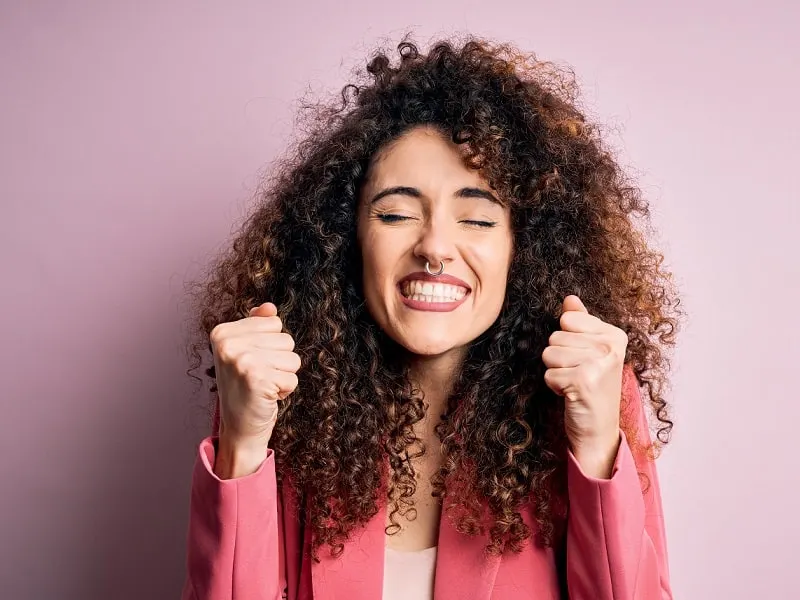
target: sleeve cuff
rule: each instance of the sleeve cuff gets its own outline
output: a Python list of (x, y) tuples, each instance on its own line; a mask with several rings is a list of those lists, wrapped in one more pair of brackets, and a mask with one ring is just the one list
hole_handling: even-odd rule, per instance
[(620, 441), (609, 478), (599, 478), (586, 474), (572, 451), (568, 451), (568, 479), (571, 497), (574, 492), (582, 496), (586, 493), (593, 493), (598, 490), (610, 491), (613, 487), (620, 491), (630, 492), (635, 489), (637, 496), (641, 496), (641, 489), (635, 461), (624, 431), (620, 429)]
[(199, 459), (208, 475), (222, 485), (226, 485), (234, 483), (244, 484), (254, 479), (264, 478), (264, 473), (270, 469), (274, 472), (274, 451), (268, 448), (266, 459), (261, 463), (256, 471), (248, 475), (242, 477), (231, 479), (222, 479), (217, 476), (214, 470), (218, 437), (214, 436), (209, 436), (202, 440), (199, 445)]

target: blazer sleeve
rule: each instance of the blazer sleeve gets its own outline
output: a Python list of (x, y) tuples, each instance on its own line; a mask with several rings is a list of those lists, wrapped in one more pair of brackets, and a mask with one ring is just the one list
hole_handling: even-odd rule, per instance
[[(638, 442), (632, 445), (624, 432), (620, 431), (621, 440), (610, 479), (596, 479), (583, 473), (577, 460), (570, 451), (568, 458), (568, 491), (570, 506), (567, 527), (567, 586), (571, 600), (672, 600), (663, 514), (658, 477), (654, 462), (646, 457), (645, 450), (651, 440), (637, 379), (627, 365), (622, 387), (625, 398), (622, 407), (632, 423), (637, 423)], [(639, 476), (641, 472), (646, 477), (644, 493)]]
[(216, 413), (212, 435), (200, 442), (192, 476), (187, 556), (187, 573), (182, 593), (181, 600), (279, 600), (286, 597), (286, 581), (280, 499), (277, 489), (274, 454), (270, 448), (266, 459), (255, 473), (241, 478), (222, 480), (214, 472), (214, 466), (219, 417)]

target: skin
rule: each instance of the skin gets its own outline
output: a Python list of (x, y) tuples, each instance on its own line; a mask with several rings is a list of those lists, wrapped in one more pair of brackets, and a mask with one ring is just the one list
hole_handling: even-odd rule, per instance
[[(415, 432), (428, 451), (413, 463), (421, 478), (414, 498), (416, 519), (401, 523), (402, 530), (388, 539), (389, 546), (401, 550), (415, 550), (435, 545), (441, 507), (430, 495), (430, 478), (440, 465), (439, 441), (433, 430), (443, 411), (453, 379), (465, 354), (467, 345), (492, 325), (502, 308), (513, 249), (510, 212), (479, 173), (465, 166), (458, 146), (433, 129), (420, 127), (408, 132), (376, 157), (371, 166), (360, 197), (358, 235), (363, 257), (364, 294), (368, 310), (382, 330), (410, 353), (412, 379), (423, 391), (428, 406), (425, 419), (417, 425)], [(422, 310), (404, 305), (399, 282), (407, 275), (424, 271), (426, 260), (435, 272), (443, 261), (445, 273), (455, 276), (467, 284), (469, 290), (460, 306), (448, 312)], [(405, 189), (386, 194), (397, 186)]]
[(564, 300), (559, 330), (552, 334), (541, 358), (548, 368), (545, 373), (545, 383), (555, 392), (565, 398), (565, 427), (571, 450), (586, 475), (600, 479), (610, 478), (620, 441), (620, 406), (623, 368), (628, 339), (624, 331), (590, 314), (577, 295), (569, 295)]
[[(486, 181), (475, 171), (464, 166), (458, 146), (443, 138), (436, 130), (419, 127), (410, 131), (382, 152), (373, 162), (360, 198), (358, 233), (363, 259), (364, 294), (368, 310), (381, 328), (411, 355), (415, 373), (432, 387), (449, 381), (463, 358), (468, 344), (492, 325), (502, 308), (513, 248), (509, 209), (501, 203)], [(443, 260), (445, 273), (462, 279), (471, 288), (463, 304), (451, 312), (433, 312), (409, 308), (402, 301), (397, 282), (408, 274), (423, 271), (427, 260), (435, 271)], [(396, 186), (416, 189), (419, 196), (415, 197), (409, 193), (390, 193), (373, 202), (375, 196)], [(479, 197), (459, 197), (460, 190), (477, 189), (499, 201)], [(424, 390), (434, 396), (434, 389)]]
[[(415, 465), (421, 479), (415, 499), (416, 518), (404, 524), (401, 532), (389, 538), (389, 546), (408, 551), (433, 546), (441, 507), (432, 501), (428, 481), (440, 464), (434, 428), (443, 411), (447, 396), (468, 344), (494, 323), (502, 307), (513, 248), (510, 212), (479, 173), (464, 166), (459, 147), (431, 128), (417, 127), (384, 150), (372, 164), (360, 201), (358, 235), (363, 257), (364, 294), (369, 311), (381, 328), (411, 354), (412, 376), (423, 391), (428, 405), (427, 415), (415, 432), (429, 450)], [(588, 476), (609, 477), (619, 443), (619, 401), (627, 335), (590, 314), (577, 296), (566, 297), (559, 332), (554, 333), (542, 358), (548, 368), (544, 381), (566, 399), (567, 432), (573, 452)], [(410, 273), (422, 271), (426, 260), (432, 265), (444, 264), (445, 272), (461, 279), (470, 287), (464, 303), (450, 312), (421, 311), (403, 304), (398, 283)], [(461, 189), (480, 189), (496, 199), (465, 197)], [(401, 193), (385, 193), (396, 187), (404, 188)]]
[[(514, 242), (509, 209), (477, 171), (464, 166), (459, 147), (430, 127), (416, 127), (382, 150), (373, 161), (359, 199), (358, 236), (363, 258), (364, 294), (368, 310), (380, 327), (409, 353), (412, 378), (424, 393), (428, 413), (414, 431), (428, 451), (413, 462), (420, 481), (414, 498), (416, 518), (401, 522), (402, 531), (387, 538), (387, 546), (399, 550), (417, 550), (435, 545), (442, 506), (430, 495), (430, 476), (440, 467), (439, 441), (433, 429), (443, 413), (450, 388), (469, 344), (493, 324), (502, 308)], [(570, 448), (586, 475), (597, 478), (610, 478), (620, 441), (619, 414), (623, 366), (628, 339), (626, 333), (590, 314), (577, 295), (565, 297), (559, 330), (553, 333), (543, 354), (546, 385), (565, 398), (565, 422)], [(458, 277), (469, 288), (463, 302), (452, 311), (437, 312), (410, 307), (402, 299), (400, 280), (412, 273), (423, 271), (427, 260), (435, 271), (442, 261), (445, 273)], [(265, 434), (243, 435), (222, 431), (216, 471), (224, 479), (252, 474), (264, 460), (274, 418), (273, 414), (263, 417)], [(268, 302), (251, 310), (249, 329), (280, 332), (276, 306)], [(262, 393), (273, 400), (286, 397), (295, 388), (296, 378), (286, 378), (300, 366), (295, 361)], [(223, 415), (223, 421), (239, 422), (246, 418)]]

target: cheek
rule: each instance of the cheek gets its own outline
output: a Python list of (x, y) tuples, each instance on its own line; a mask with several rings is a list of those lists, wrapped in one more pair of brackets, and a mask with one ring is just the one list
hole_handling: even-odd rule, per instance
[(370, 297), (381, 293), (381, 289), (393, 275), (393, 266), (397, 262), (396, 257), (392, 252), (391, 246), (386, 244), (385, 236), (377, 235), (367, 227), (359, 239), (360, 248), (362, 256), (364, 289), (365, 296)]
[(478, 273), (481, 289), (479, 297), (482, 301), (482, 309), (490, 312), (495, 316), (501, 309), (506, 294), (507, 280), (512, 257), (512, 243), (505, 235), (492, 239), (490, 244), (482, 245), (473, 256), (476, 264), (480, 265)]
[(507, 276), (511, 263), (513, 250), (512, 251), (513, 242), (509, 236), (508, 235), (498, 236), (487, 243), (480, 246), (474, 253), (475, 256), (483, 267), (485, 277), (491, 280), (505, 280)]

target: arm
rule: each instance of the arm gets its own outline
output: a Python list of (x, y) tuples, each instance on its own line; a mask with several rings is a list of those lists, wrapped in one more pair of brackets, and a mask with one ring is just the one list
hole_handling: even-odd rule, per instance
[(214, 472), (219, 416), (215, 416), (213, 434), (201, 442), (193, 473), (188, 538), (187, 573), (181, 600), (219, 600), (235, 598), (242, 600), (279, 600), (286, 588), (283, 555), (283, 534), (279, 519), (280, 499), (277, 490), (273, 450), (269, 450), (266, 459), (253, 474), (234, 479), (220, 479)]
[[(637, 423), (638, 444), (631, 444), (624, 432), (620, 431), (620, 444), (609, 479), (599, 479), (585, 474), (571, 451), (568, 458), (568, 489), (570, 505), (567, 533), (567, 580), (570, 598), (577, 600), (671, 600), (666, 542), (659, 483), (655, 464), (638, 449), (650, 443), (649, 431), (636, 376), (626, 367), (627, 371), (623, 387), (626, 401), (623, 405), (629, 412), (630, 422)], [(650, 485), (643, 495), (638, 472), (645, 474)]]

